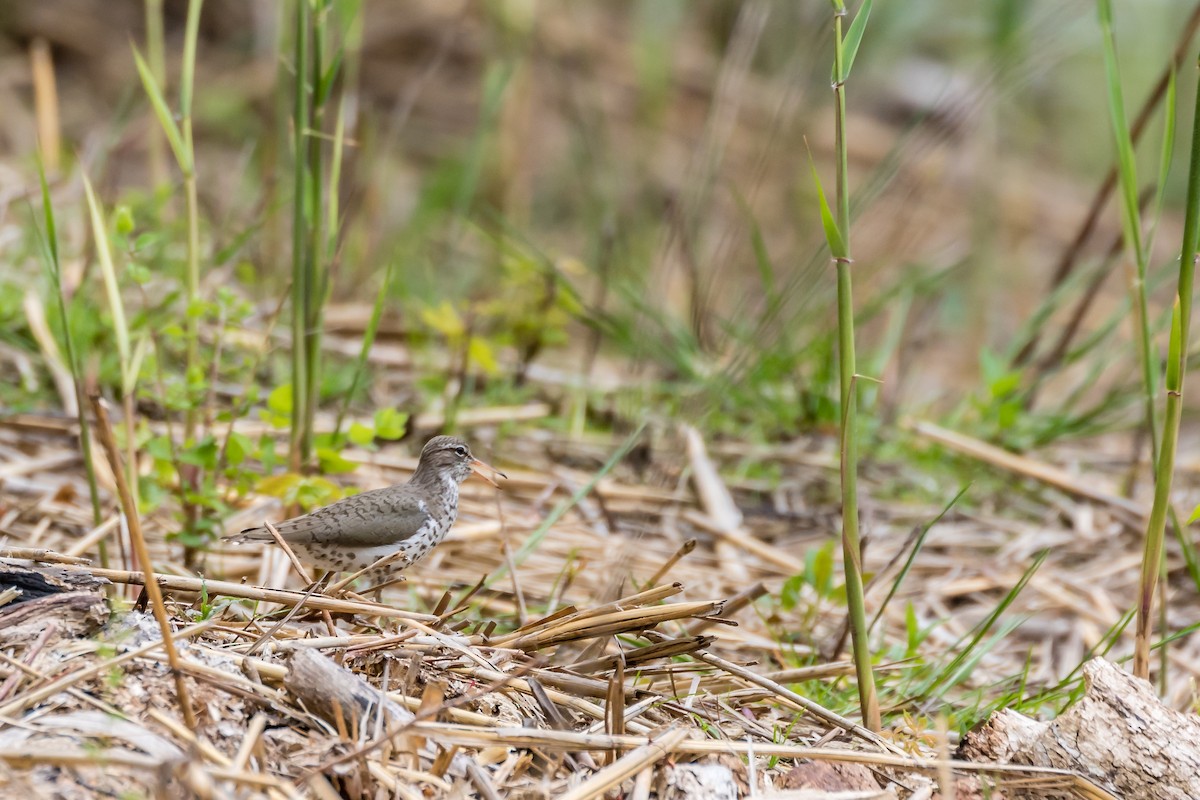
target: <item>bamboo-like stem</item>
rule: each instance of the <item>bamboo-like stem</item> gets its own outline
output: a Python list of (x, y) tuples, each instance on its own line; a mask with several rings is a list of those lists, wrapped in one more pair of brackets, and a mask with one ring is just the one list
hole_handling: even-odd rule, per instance
[[(188, 8), (180, 86), (180, 128), (182, 147), (177, 160), (183, 177), (187, 231), (186, 260), (186, 356), (184, 380), (186, 403), (183, 447), (195, 442), (200, 399), (192, 390), (200, 383), (203, 367), (200, 362), (199, 344), (200, 336), (200, 317), (196, 310), (200, 299), (199, 208), (192, 119), (193, 84), (199, 21), (203, 0), (190, 0)], [(186, 529), (192, 533), (196, 533), (201, 509), (186, 499), (189, 493), (185, 489), (183, 507)], [(193, 490), (204, 481), (203, 475), (180, 471), (180, 476), (193, 475)], [(194, 548), (184, 547), (184, 563), (191, 565), (194, 557)]]
[(186, 410), (184, 435), (185, 443), (194, 438), (199, 404), (192, 402), (191, 388), (201, 366), (199, 362), (199, 317), (194, 310), (200, 296), (199, 275), (199, 210), (192, 128), (192, 99), (196, 44), (200, 16), (203, 0), (190, 0), (185, 35), (185, 45), (180, 92), (181, 128), (185, 158), (180, 164), (184, 182), (187, 225), (187, 253), (186, 286), (187, 307), (186, 322), (187, 346), (185, 384), (189, 399)]
[(151, 608), (161, 630), (162, 640), (176, 685), (177, 698), (188, 728), (195, 728), (195, 718), (184, 676), (180, 666), (178, 653), (161, 591), (157, 582), (150, 556), (142, 531), (136, 504), (121, 468), (121, 458), (112, 430), (105, 404), (97, 392), (89, 396), (95, 417), (97, 434), (109, 460), (116, 483), (123, 512), (126, 516), (131, 542), (139, 562)]
[(325, 188), (323, 178), (324, 143), (322, 137), (325, 94), (322, 88), (324, 77), (324, 33), (329, 11), (326, 0), (316, 0), (314, 8), (309, 11), (311, 68), (307, 146), (307, 201), (306, 230), (308, 241), (304, 253), (306, 276), (304, 303), (305, 332), (302, 344), (305, 363), (304, 403), (306, 436), (301, 442), (301, 462), (307, 466), (312, 458), (315, 414), (319, 399), (320, 370), (319, 366), (323, 300), (325, 288), (321, 273), (326, 247), (323, 210)]
[(834, 14), (835, 56), (833, 89), (836, 103), (835, 144), (837, 169), (836, 182), (836, 218), (844, 246), (842, 254), (836, 255), (841, 407), (841, 442), (842, 538), (847, 602), (863, 724), (874, 733), (881, 729), (881, 719), (872, 666), (864, 597), (857, 497), (857, 469), (856, 360), (850, 248), (850, 207), (846, 134), (846, 112), (843, 20), (846, 14), (844, 3), (836, 0)]
[[(163, 15), (163, 0), (145, 0), (146, 51), (148, 65), (160, 89), (165, 93), (166, 89), (166, 76)], [(168, 180), (165, 146), (165, 139), (162, 131), (151, 129), (148, 133), (148, 154), (149, 170), (155, 191), (165, 186)]]
[(1189, 336), (1191, 307), (1200, 212), (1200, 81), (1198, 81), (1192, 140), (1176, 303), (1173, 315), (1171, 336), (1166, 373), (1166, 410), (1160, 453), (1156, 466), (1155, 492), (1146, 534), (1140, 581), (1135, 636), (1134, 675), (1148, 679), (1153, 621), (1153, 603), (1163, 551), (1163, 544), (1183, 403), (1183, 392)]
[(292, 321), (292, 403), (289, 457), (292, 471), (299, 472), (308, 459), (307, 449), (312, 437), (305, 427), (309, 418), (306, 409), (308, 378), (306, 351), (307, 298), (311, 291), (304, 233), (306, 222), (306, 145), (309, 134), (309, 99), (306, 67), (309, 61), (309, 0), (295, 0), (295, 20), (293, 60), (294, 77), (293, 138)]

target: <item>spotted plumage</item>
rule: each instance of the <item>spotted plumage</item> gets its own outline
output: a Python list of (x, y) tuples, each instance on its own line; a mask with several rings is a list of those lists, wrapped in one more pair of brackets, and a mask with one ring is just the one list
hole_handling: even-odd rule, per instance
[[(459, 487), (473, 473), (493, 482), (482, 469), (496, 471), (474, 457), (464, 440), (448, 436), (437, 436), (425, 444), (416, 471), (407, 483), (361, 493), (275, 525), (276, 530), (301, 561), (320, 569), (345, 572), (366, 568), (385, 556), (402, 553), (387, 569), (402, 569), (419, 561), (444, 539), (457, 518)], [(229, 538), (235, 542), (272, 542), (273, 538), (265, 526), (247, 529)]]

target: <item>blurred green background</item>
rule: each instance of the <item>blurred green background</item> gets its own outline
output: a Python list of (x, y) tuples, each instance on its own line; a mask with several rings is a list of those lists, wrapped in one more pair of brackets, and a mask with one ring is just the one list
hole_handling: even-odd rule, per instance
[[(833, 185), (830, 6), (825, 2), (401, 2), (337, 0), (322, 23), (340, 63), (322, 130), (331, 142), (338, 107), (346, 114), (335, 247), (328, 263), (327, 333), (357, 335), (390, 268), (380, 336), (410, 347), (417, 380), (384, 386), (390, 400), (436, 406), (454, 381), (453, 352), (464, 349), (473, 403), (509, 402), (563, 384), (595, 391), (592, 410), (649, 408), (739, 435), (772, 439), (836, 421), (833, 279), (808, 162), (809, 150), (826, 187)], [(1087, 1), (913, 2), (877, 4), (848, 87), (850, 172), (861, 371), (885, 382), (865, 389), (868, 416), (890, 420), (904, 412), (940, 414), (1017, 449), (1137, 420), (1137, 361), (1128, 324), (1128, 259), (1106, 257), (1120, 231), (1118, 206), (1108, 203), (1056, 294), (1052, 280), (1114, 155), (1096, 8)], [(0, 4), (0, 342), (19, 353), (37, 353), (22, 304), (25, 287), (46, 282), (26, 200), (36, 204), (37, 95), (33, 51), (48, 53), (57, 91), (48, 125), (61, 137), (51, 183), (58, 206), (67, 285), (103, 376), (115, 382), (104, 309), (89, 317), (89, 230), (76, 170), (85, 168), (109, 211), (129, 213), (123, 266), (137, 323), (152, 329), (178, 317), (184, 233), (180, 177), (137, 77), (131, 45), (148, 52), (147, 18), (158, 5), (127, 0), (46, 0)], [(224, 290), (251, 304), (244, 324), (259, 328), (287, 289), (291, 273), (291, 3), (207, 0), (201, 12), (195, 72), (194, 137), (205, 296)], [(1132, 119), (1192, 24), (1188, 3), (1138, 1), (1115, 4), (1121, 78)], [(1151, 265), (1158, 276), (1178, 249), (1183, 158), (1172, 169)], [(179, 85), (187, 3), (161, 5), (166, 96), (174, 105)], [(11, 409), (46, 407), (48, 398), (8, 358), (0, 402)], [(1156, 110), (1138, 148), (1140, 176), (1151, 186), (1160, 160), (1162, 113)], [(348, 391), (350, 371), (332, 368), (323, 380), (325, 401)], [(1190, 56), (1180, 84), (1178, 118), (1191, 118)], [(1154, 309), (1165, 309), (1170, 281), (1152, 280)], [(285, 364), (267, 362), (264, 383), (286, 381)], [(1184, 154), (1190, 143), (1183, 123), (1174, 148)]]

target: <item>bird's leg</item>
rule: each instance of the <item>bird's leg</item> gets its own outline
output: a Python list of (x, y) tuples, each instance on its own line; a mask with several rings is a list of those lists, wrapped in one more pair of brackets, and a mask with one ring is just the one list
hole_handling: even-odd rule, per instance
[[(246, 652), (247, 657), (257, 651), (259, 647), (271, 639), (278, 630), (297, 615), (307, 601), (327, 580), (334, 573), (326, 572), (304, 591), (304, 597), (290, 609), (288, 613), (255, 641)], [(327, 622), (329, 613), (325, 612)]]
[(381, 601), (383, 589), (403, 582), (407, 579), (401, 574), (396, 574), (389, 578), (385, 574), (378, 577), (388, 578), (382, 582), (369, 586), (364, 589), (364, 593), (375, 593), (376, 597)]
[(381, 557), (372, 563), (337, 582), (328, 589), (327, 594), (334, 595), (346, 587), (359, 577), (368, 574), (374, 575), (383, 568), (399, 560), (407, 560), (407, 556), (401, 549)]
[(303, 589), (302, 593), (308, 594), (312, 593), (325, 586), (335, 573), (332, 571), (322, 570), (320, 575)]

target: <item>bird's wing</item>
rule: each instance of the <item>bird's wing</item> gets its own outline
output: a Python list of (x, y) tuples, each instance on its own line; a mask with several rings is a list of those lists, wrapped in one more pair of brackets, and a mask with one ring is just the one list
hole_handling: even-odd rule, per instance
[[(373, 547), (396, 543), (414, 536), (430, 519), (425, 503), (414, 495), (385, 488), (362, 493), (336, 502), (305, 515), (281, 522), (276, 527), (282, 538), (290, 544), (308, 545), (328, 543), (351, 547)], [(238, 541), (273, 541), (270, 533), (265, 527), (246, 529), (233, 538)]]

